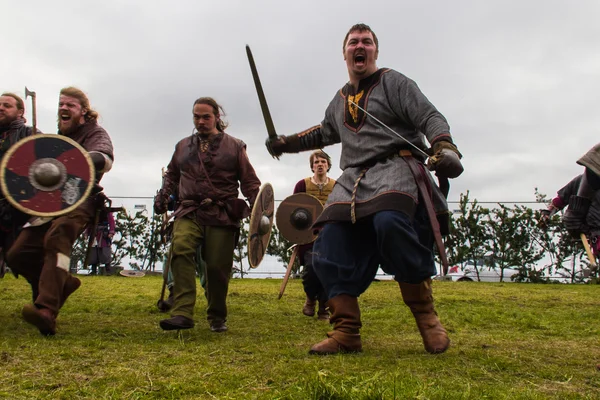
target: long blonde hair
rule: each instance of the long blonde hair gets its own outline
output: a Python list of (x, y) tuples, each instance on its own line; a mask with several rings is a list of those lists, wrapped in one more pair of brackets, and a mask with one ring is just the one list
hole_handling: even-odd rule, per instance
[(86, 94), (81, 90), (75, 87), (66, 87), (60, 90), (60, 95), (63, 95), (75, 98), (78, 100), (82, 108), (86, 110), (84, 118), (87, 122), (91, 121), (95, 121), (99, 118), (99, 113), (91, 108), (89, 100)]

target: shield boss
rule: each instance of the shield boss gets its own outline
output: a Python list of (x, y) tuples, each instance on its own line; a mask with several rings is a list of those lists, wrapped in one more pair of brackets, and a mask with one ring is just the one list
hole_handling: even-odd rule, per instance
[(316, 237), (312, 230), (313, 224), (322, 212), (323, 207), (319, 200), (315, 197), (306, 193), (298, 193), (288, 197), (279, 205), (276, 215), (276, 223), (280, 233), (285, 239), (295, 244), (305, 244), (314, 241)]

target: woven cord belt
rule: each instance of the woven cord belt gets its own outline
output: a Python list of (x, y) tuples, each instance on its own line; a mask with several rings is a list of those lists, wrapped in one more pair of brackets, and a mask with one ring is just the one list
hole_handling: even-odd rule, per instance
[(417, 184), (418, 189), (426, 209), (440, 257), (442, 265), (444, 276), (448, 274), (448, 262), (444, 244), (442, 238), (439, 223), (433, 207), (432, 200), (425, 181), (425, 172), (421, 164), (414, 158), (409, 150), (400, 150), (398, 154), (405, 159), (410, 169)]
[(368, 170), (370, 168), (364, 168), (359, 175), (356, 180), (353, 189), (351, 200), (351, 209), (350, 207), (351, 215), (351, 223), (354, 224), (356, 223), (356, 215), (355, 210), (356, 198), (356, 194), (358, 186), (360, 181)]

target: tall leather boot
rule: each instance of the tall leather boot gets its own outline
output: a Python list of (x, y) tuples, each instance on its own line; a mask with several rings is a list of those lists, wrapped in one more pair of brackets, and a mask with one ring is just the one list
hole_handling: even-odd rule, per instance
[(424, 346), (427, 352), (434, 354), (443, 353), (449, 347), (450, 341), (446, 331), (440, 321), (434, 308), (431, 286), (431, 279), (427, 279), (419, 284), (399, 283), (403, 299), (405, 303), (411, 310), (415, 319), (419, 330), (423, 339)]
[(69, 275), (67, 280), (65, 283), (63, 290), (63, 296), (61, 300), (60, 308), (62, 308), (68, 297), (76, 291), (81, 285), (81, 280), (76, 277), (72, 275)]
[(331, 313), (330, 321), (334, 326), (333, 331), (327, 333), (328, 338), (312, 346), (308, 354), (328, 355), (327, 354), (362, 352), (362, 345), (359, 331), (362, 326), (360, 319), (360, 311), (357, 298), (346, 294), (342, 294), (330, 299), (327, 304)]

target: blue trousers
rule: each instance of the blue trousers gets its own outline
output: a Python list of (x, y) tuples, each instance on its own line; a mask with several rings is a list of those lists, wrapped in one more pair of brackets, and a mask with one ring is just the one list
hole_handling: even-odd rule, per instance
[(400, 211), (381, 211), (359, 220), (354, 224), (347, 222), (327, 223), (320, 233), (313, 247), (313, 263), (317, 274), (326, 291), (329, 299), (341, 294), (346, 294), (357, 297), (367, 289), (375, 277), (379, 266), (388, 274), (394, 275), (394, 279), (399, 282), (417, 284), (436, 274), (433, 251), (434, 237), (424, 207), (418, 207), (413, 220)]

